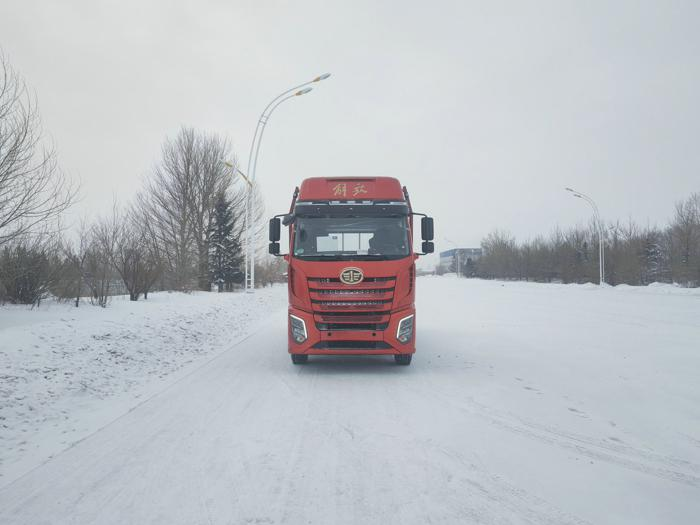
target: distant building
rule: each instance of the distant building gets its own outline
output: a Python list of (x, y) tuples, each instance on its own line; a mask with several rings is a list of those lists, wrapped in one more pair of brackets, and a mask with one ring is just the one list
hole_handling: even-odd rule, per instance
[(459, 262), (461, 273), (466, 273), (466, 269), (473, 267), (473, 265), (482, 255), (482, 248), (457, 248), (444, 251), (439, 253), (440, 258), (439, 263), (440, 269), (444, 272), (457, 271), (457, 263)]

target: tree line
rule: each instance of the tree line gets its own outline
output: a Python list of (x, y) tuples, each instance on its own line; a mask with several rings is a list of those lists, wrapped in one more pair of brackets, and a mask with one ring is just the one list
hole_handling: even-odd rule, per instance
[[(646, 285), (655, 282), (675, 283), (687, 287), (700, 287), (700, 193), (696, 193), (676, 203), (673, 217), (666, 227), (641, 226), (633, 221), (609, 223), (603, 226), (604, 262), (605, 279), (608, 284)], [(597, 282), (599, 270), (599, 239), (597, 225), (593, 223), (586, 227), (577, 227), (566, 230), (556, 229), (548, 236), (520, 242), (506, 232), (494, 231), (481, 240), (482, 256), (471, 268), (462, 268), (462, 274), (491, 279), (499, 279), (572, 283)]]
[[(0, 302), (35, 304), (50, 296), (80, 304), (82, 298), (104, 307), (115, 293), (126, 293), (133, 302), (155, 290), (179, 290), (230, 291), (243, 281), (243, 237), (246, 188), (234, 185), (232, 168), (223, 161), (236, 161), (229, 143), (221, 136), (183, 127), (174, 138), (165, 139), (159, 161), (144, 180), (142, 187), (129, 203), (115, 203), (109, 213), (91, 220), (84, 219), (77, 228), (66, 229), (61, 222), (65, 212), (75, 202), (78, 188), (59, 168), (54, 149), (45, 149), (36, 101), (22, 78), (0, 54)], [(280, 280), (282, 273), (278, 263), (264, 262), (259, 269), (259, 284)], [(253, 191), (253, 224), (259, 225), (263, 209), (259, 194)]]

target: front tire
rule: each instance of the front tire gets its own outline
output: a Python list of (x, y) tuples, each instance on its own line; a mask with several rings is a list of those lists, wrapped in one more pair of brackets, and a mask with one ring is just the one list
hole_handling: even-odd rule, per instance
[(412, 354), (395, 354), (394, 357), (396, 364), (406, 366), (410, 365), (412, 360)]
[(291, 354), (291, 359), (293, 364), (297, 365), (302, 364), (306, 364), (308, 361), (308, 355), (304, 354)]

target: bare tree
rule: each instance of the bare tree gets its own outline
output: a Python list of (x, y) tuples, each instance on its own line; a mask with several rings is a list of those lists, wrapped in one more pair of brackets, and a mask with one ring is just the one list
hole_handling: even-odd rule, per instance
[(232, 158), (228, 144), (218, 136), (198, 132), (190, 128), (182, 128), (175, 139), (167, 139), (162, 149), (161, 159), (145, 189), (138, 197), (138, 205), (161, 248), (176, 289), (188, 289), (195, 282), (199, 289), (210, 290), (208, 262), (209, 254), (209, 242), (214, 206), (215, 196), (229, 186), (231, 180), (223, 160)]
[(214, 135), (197, 134), (191, 129), (181, 131), (183, 139), (194, 144), (195, 157), (194, 190), (189, 196), (189, 206), (193, 227), (194, 239), (197, 251), (197, 279), (199, 289), (207, 291), (211, 290), (211, 284), (209, 270), (209, 249), (216, 196), (220, 193), (225, 191), (229, 184), (230, 178), (222, 161), (230, 155), (230, 149), (224, 140)]
[(480, 262), (481, 276), (488, 278), (492, 278), (513, 279), (518, 277), (518, 252), (515, 240), (508, 232), (493, 231), (484, 238), (481, 243), (483, 252)]
[(669, 248), (673, 275), (678, 282), (688, 285), (692, 285), (700, 282), (700, 193), (695, 193), (685, 200), (677, 203), (675, 216), (669, 230)]
[(25, 236), (10, 243), (5, 244), (0, 251), (0, 302), (8, 301), (14, 304), (24, 304), (39, 305), (43, 299), (50, 295), (60, 276), (62, 268), (60, 262), (58, 244), (56, 238), (46, 235)]
[(189, 195), (193, 188), (191, 160), (191, 152), (186, 151), (180, 156), (174, 155), (169, 141), (162, 148), (162, 161), (155, 169), (144, 190), (137, 197), (138, 206), (144, 214), (146, 220), (164, 251), (173, 287), (180, 290), (188, 289), (193, 265), (192, 256), (193, 230), (188, 207)]
[(87, 254), (84, 266), (84, 280), (90, 292), (90, 303), (105, 308), (109, 301), (111, 290), (112, 275), (111, 262), (108, 256), (101, 250), (101, 246), (97, 241), (95, 228), (90, 232), (94, 235)]
[(158, 233), (151, 221), (147, 210), (140, 206), (138, 199), (135, 204), (131, 207), (129, 215), (132, 223), (141, 240), (142, 249), (144, 254), (143, 269), (141, 276), (141, 283), (140, 287), (144, 295), (144, 299), (148, 299), (148, 294), (153, 288), (162, 276), (165, 269), (165, 251), (162, 243), (159, 238)]
[(76, 237), (73, 242), (69, 241), (64, 242), (62, 250), (67, 263), (71, 270), (74, 282), (72, 287), (75, 297), (74, 305), (79, 308), (83, 288), (82, 287), (85, 277), (85, 268), (91, 248), (91, 233), (89, 228), (85, 219), (80, 222)]
[[(606, 226), (604, 237), (606, 253), (606, 283), (614, 285), (624, 283), (634, 285), (645, 285), (656, 281), (681, 283), (686, 286), (700, 286), (700, 193), (696, 193), (676, 204), (675, 215), (670, 225), (665, 230), (650, 226), (641, 227), (630, 219), (625, 223), (618, 222)], [(595, 282), (598, 271), (598, 239), (597, 224), (591, 223), (587, 228), (578, 227), (563, 231), (556, 228), (548, 239), (537, 238), (533, 241), (518, 244), (507, 234), (496, 232), (490, 234), (482, 240), (483, 255), (477, 264), (477, 275), (487, 278), (572, 282)]]
[(131, 301), (137, 301), (142, 294), (147, 262), (142, 235), (131, 221), (127, 219), (119, 223), (116, 233), (114, 250), (111, 255), (112, 263), (127, 289)]
[(272, 257), (268, 255), (264, 255), (256, 266), (256, 274), (259, 274), (259, 280), (258, 284), (262, 287), (271, 286), (275, 283), (279, 283), (286, 282), (287, 263), (284, 259), (277, 257)]
[(55, 219), (70, 206), (77, 191), (57, 166), (55, 151), (41, 147), (42, 131), (35, 98), (30, 93), (24, 81), (10, 66), (4, 56), (0, 53), (0, 246), (33, 231), (35, 227), (46, 224)]
[(146, 295), (160, 276), (163, 266), (157, 250), (150, 242), (148, 229), (144, 227), (141, 215), (132, 208), (125, 211), (119, 208), (116, 203), (110, 216), (101, 220), (96, 227), (97, 236), (102, 252), (106, 255), (125, 286), (131, 301), (137, 301), (142, 294)]

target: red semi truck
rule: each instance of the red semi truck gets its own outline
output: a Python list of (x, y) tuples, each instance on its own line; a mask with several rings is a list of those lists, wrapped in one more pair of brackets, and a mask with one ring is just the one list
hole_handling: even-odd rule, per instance
[[(359, 178), (307, 178), (294, 192), (290, 213), (271, 218), (269, 228), (269, 253), (280, 257), (281, 225), (289, 226), (289, 254), (283, 255), (288, 264), (289, 313), (288, 318), (288, 348), (293, 364), (306, 364), (309, 355), (386, 354), (393, 355), (397, 364), (409, 365), (415, 350), (415, 261), (418, 256), (433, 252), (433, 219), (413, 211), (407, 190), (396, 179), (387, 177)], [(413, 215), (421, 215), (422, 254), (413, 251)]]

